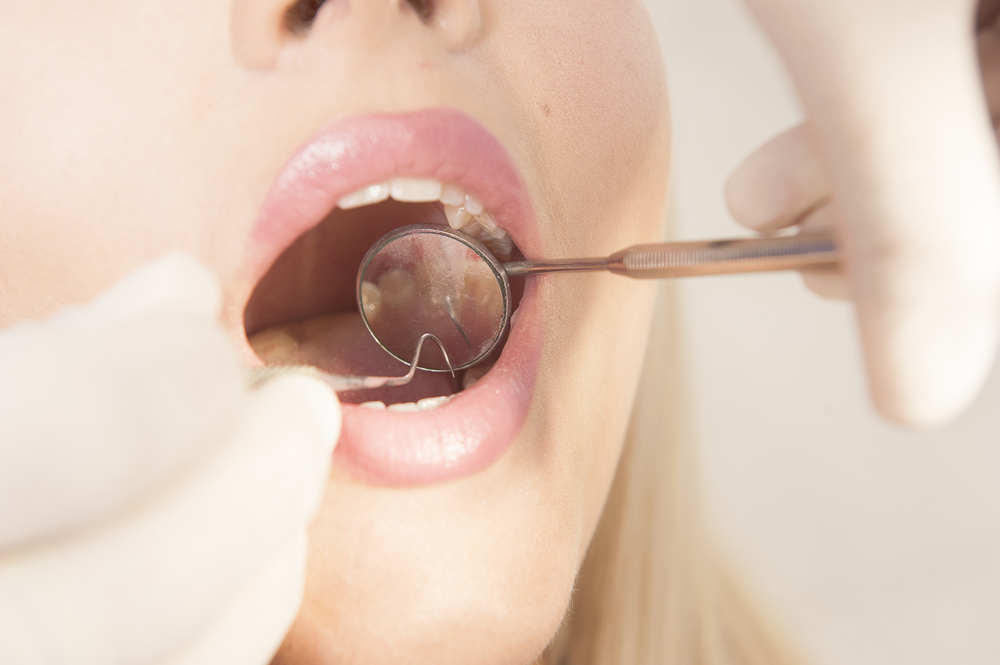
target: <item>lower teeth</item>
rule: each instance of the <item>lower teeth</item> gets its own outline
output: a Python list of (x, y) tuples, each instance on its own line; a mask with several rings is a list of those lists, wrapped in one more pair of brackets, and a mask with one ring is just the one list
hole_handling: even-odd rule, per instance
[(387, 405), (381, 401), (373, 401), (361, 403), (359, 406), (366, 408), (377, 410), (391, 410), (399, 412), (415, 412), (432, 410), (440, 407), (449, 402), (455, 395), (447, 395), (445, 396), (431, 397), (422, 399), (416, 402), (398, 403)]

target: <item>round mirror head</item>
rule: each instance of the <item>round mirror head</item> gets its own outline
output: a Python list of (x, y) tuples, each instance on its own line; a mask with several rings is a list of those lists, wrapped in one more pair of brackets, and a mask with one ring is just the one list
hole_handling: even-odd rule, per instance
[[(419, 337), (429, 332), (442, 341), (455, 370), (467, 368), (483, 360), (500, 342), (510, 314), (509, 284), (502, 266), (485, 246), (469, 236), (446, 226), (417, 224), (399, 228), (384, 236), (369, 249), (360, 266), (357, 281), (357, 298), (362, 318), (376, 341), (389, 353), (406, 364), (411, 363)], [(444, 358), (437, 346), (427, 345), (422, 352), (418, 367), (432, 371), (449, 371)]]

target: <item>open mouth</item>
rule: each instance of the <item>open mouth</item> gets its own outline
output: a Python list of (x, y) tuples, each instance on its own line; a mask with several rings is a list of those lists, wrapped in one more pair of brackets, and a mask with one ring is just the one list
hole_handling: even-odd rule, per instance
[[(256, 285), (244, 312), (245, 332), (256, 355), (266, 364), (310, 364), (330, 373), (388, 376), (403, 375), (408, 368), (383, 350), (370, 335), (357, 309), (354, 283), (365, 251), (385, 233), (407, 224), (434, 223), (460, 228), (485, 244), (501, 262), (539, 253), (539, 237), (527, 196), (509, 155), (497, 139), (468, 115), (445, 108), (412, 113), (354, 117), (333, 124), (307, 143), (282, 170), (265, 203), (250, 238), (248, 276)], [(334, 458), (353, 475), (377, 484), (412, 485), (460, 477), (479, 471), (498, 459), (513, 443), (528, 413), (541, 344), (541, 309), (533, 283), (525, 287), (511, 283), (512, 310), (517, 309), (505, 342), (486, 361), (456, 374), (421, 372), (406, 386), (341, 393), (345, 421)]]
[[(355, 299), (355, 276), (366, 250), (382, 235), (405, 224), (447, 224), (478, 239), (502, 262), (523, 258), (511, 239), (476, 196), (453, 184), (424, 178), (396, 177), (389, 181), (368, 185), (339, 199), (337, 207), (284, 251), (257, 285), (243, 315), (246, 334), (255, 353), (265, 364), (286, 365), (308, 364), (335, 374), (391, 376), (403, 373), (407, 368), (387, 354), (371, 337), (361, 319)], [(484, 362), (452, 375), (421, 371), (405, 386), (340, 393), (340, 401), (370, 408), (408, 412), (438, 408), (475, 383), (491, 369), (502, 351), (506, 338)], [(516, 312), (522, 293), (520, 282), (511, 284), (512, 310)]]

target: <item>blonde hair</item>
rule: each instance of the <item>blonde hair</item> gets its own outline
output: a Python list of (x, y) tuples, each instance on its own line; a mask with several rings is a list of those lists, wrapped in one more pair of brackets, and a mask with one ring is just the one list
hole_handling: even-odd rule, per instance
[(644, 371), (621, 459), (603, 514), (577, 579), (573, 600), (564, 623), (541, 661), (549, 665), (788, 665), (801, 662), (761, 617), (721, 559), (706, 530), (699, 505), (693, 429), (678, 322), (677, 285), (664, 282), (660, 290)]

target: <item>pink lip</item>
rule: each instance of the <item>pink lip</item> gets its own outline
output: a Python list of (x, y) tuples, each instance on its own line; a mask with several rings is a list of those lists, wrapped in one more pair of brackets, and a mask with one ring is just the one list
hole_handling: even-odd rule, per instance
[[(337, 121), (314, 136), (283, 168), (264, 203), (249, 240), (249, 278), (256, 284), (277, 257), (298, 237), (321, 221), (345, 194), (396, 176), (424, 177), (452, 183), (478, 196), (526, 256), (539, 255), (540, 240), (529, 198), (509, 154), (496, 137), (468, 115), (452, 109), (434, 109), (402, 114), (358, 116)], [(542, 342), (542, 317), (536, 288), (528, 281), (516, 321), (500, 359), (485, 377), (443, 406), (432, 411), (409, 413), (367, 409), (345, 403), (342, 434), (334, 454), (335, 462), (362, 479), (381, 485), (406, 486), (438, 482), (472, 475), (493, 463), (511, 447), (525, 420), (531, 400)]]

